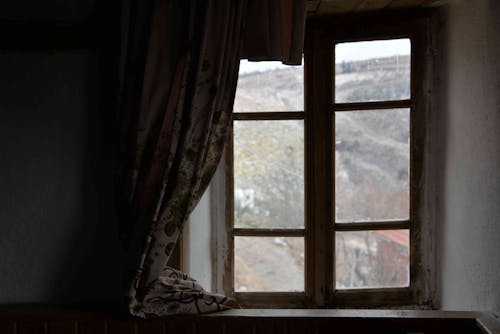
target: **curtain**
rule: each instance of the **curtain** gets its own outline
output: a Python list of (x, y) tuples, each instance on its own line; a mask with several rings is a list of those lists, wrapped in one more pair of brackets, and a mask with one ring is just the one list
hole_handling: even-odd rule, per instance
[[(207, 292), (192, 277), (166, 266), (186, 220), (207, 187), (221, 157), (230, 126), (240, 58), (250, 6), (243, 0), (163, 0), (141, 1), (132, 0), (124, 9), (121, 73), (121, 82), (117, 123), (119, 130), (117, 179), (118, 199), (118, 214), (121, 236), (129, 251), (130, 270), (127, 279), (133, 282), (129, 289), (130, 311), (133, 315), (144, 317), (212, 312), (227, 309), (237, 305), (227, 297)], [(286, 56), (277, 58), (290, 59), (289, 44), (284, 43)]]
[(245, 28), (241, 43), (240, 58), (252, 61), (270, 61), (274, 60), (283, 62), (284, 64), (297, 65), (301, 65), (304, 37), (306, 12), (305, 7), (305, 1), (289, 0), (250, 0), (246, 12)]

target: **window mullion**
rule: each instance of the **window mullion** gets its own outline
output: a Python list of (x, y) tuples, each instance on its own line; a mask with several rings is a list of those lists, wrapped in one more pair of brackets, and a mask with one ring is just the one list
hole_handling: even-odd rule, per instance
[(233, 236), (265, 236), (274, 237), (272, 236), (279, 237), (281, 236), (286, 237), (303, 237), (305, 233), (304, 229), (278, 229), (256, 228), (233, 228)]
[(320, 32), (313, 28), (308, 31), (305, 60), (306, 132), (306, 173), (307, 177), (306, 194), (306, 216), (307, 264), (306, 290), (315, 305), (320, 307), (327, 305), (333, 290), (333, 261), (332, 257), (333, 241), (330, 225), (332, 221), (332, 191), (333, 187), (332, 172), (333, 151), (332, 132), (332, 121), (329, 113), (332, 89), (331, 74), (327, 69), (331, 69), (331, 49), (317, 46), (324, 45), (325, 40)]

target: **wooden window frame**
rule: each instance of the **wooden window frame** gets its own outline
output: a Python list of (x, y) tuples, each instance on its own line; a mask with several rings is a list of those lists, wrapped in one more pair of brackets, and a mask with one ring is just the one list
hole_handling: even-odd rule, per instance
[[(429, 144), (426, 135), (431, 64), (429, 53), (430, 48), (429, 27), (430, 13), (426, 11), (413, 12), (401, 12), (309, 19), (306, 30), (304, 77), (304, 111), (233, 113), (233, 121), (304, 119), (305, 181), (305, 226), (304, 230), (234, 229), (233, 166), (232, 132), (226, 152), (225, 173), (225, 239), (229, 256), (225, 262), (222, 287), (224, 292), (233, 297), (245, 307), (262, 308), (286, 308), (385, 307), (408, 306), (427, 307), (431, 305), (433, 279), (431, 271), (432, 257), (431, 227), (427, 217), (427, 188), (425, 151)], [(383, 109), (399, 108), (410, 108), (410, 210), (409, 221), (384, 221), (372, 223), (350, 223), (334, 224), (334, 167), (334, 124), (335, 111)], [(335, 42), (390, 39), (411, 38), (411, 99), (397, 101), (346, 103), (334, 103), (334, 92), (333, 54)], [(388, 229), (408, 229), (410, 234), (410, 285), (405, 288), (350, 289), (334, 290), (334, 271), (335, 231), (384, 230)], [(303, 236), (305, 240), (305, 292), (234, 292), (234, 236), (284, 236)]]

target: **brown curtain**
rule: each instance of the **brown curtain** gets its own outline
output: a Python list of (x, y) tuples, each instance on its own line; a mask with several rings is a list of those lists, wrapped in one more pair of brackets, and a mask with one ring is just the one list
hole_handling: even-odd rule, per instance
[[(233, 302), (226, 297), (206, 292), (197, 282), (186, 275), (168, 267), (167, 263), (185, 222), (206, 188), (220, 159), (230, 126), (232, 108), (237, 80), (241, 46), (249, 8), (246, 1), (224, 0), (165, 0), (133, 1), (124, 9), (121, 86), (119, 99), (120, 105), (117, 121), (120, 131), (117, 179), (119, 198), (118, 215), (123, 239), (129, 249), (131, 265), (130, 309), (132, 314), (143, 317), (173, 314), (210, 312), (230, 308)], [(287, 48), (285, 60), (289, 61), (290, 55), (301, 51), (290, 52)]]
[(304, 38), (306, 11), (305, 8), (305, 1), (289, 0), (250, 0), (247, 7), (244, 33), (241, 43), (240, 58), (255, 61), (259, 61), (263, 60), (268, 61), (275, 60), (291, 65), (301, 65)]

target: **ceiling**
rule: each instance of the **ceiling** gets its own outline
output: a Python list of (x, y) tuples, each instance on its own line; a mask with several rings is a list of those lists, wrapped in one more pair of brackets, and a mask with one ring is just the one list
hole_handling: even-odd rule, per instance
[(306, 0), (306, 7), (309, 16), (331, 15), (383, 10), (388, 9), (415, 8), (419, 8), (434, 7), (442, 5), (448, 1), (446, 0)]
[[(43, 1), (31, 0), (18, 0), (16, 1), (0, 1), (0, 19), (19, 20), (27, 19), (42, 20), (50, 20), (75, 21), (83, 20), (88, 17), (97, 0), (47, 0)], [(417, 8), (437, 6), (444, 4), (448, 0), (306, 0), (306, 7), (309, 16), (314, 16), (342, 14), (388, 9), (405, 8)]]
[(27, 0), (5, 1), (0, 1), (0, 20), (27, 21), (53, 21), (76, 22), (86, 20), (91, 14), (97, 2), (96, 0), (46, 0), (42, 1), (38, 0)]

